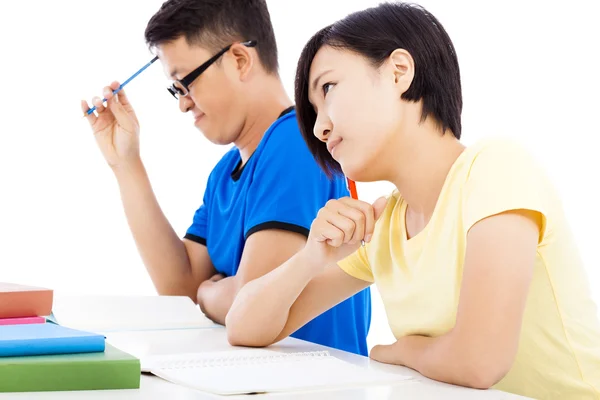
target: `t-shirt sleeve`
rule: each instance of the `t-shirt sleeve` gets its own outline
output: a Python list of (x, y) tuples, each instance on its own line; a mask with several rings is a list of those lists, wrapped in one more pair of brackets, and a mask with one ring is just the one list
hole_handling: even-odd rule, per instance
[(345, 186), (339, 178), (329, 179), (318, 166), (300, 134), (295, 119), (289, 118), (275, 127), (279, 131), (273, 131), (257, 163), (247, 195), (244, 225), (244, 239), (259, 231), (269, 229), (280, 229), (294, 232), (308, 236), (312, 222), (320, 210), (330, 198), (342, 197)]
[(355, 278), (368, 282), (373, 283), (374, 279), (373, 273), (369, 262), (366, 249), (369, 245), (367, 242), (366, 247), (361, 246), (357, 251), (344, 259), (338, 262), (338, 266), (349, 275)]
[(211, 174), (208, 180), (203, 197), (203, 202), (197, 210), (195, 211), (192, 222), (186, 232), (184, 238), (206, 246), (207, 242), (208, 216), (209, 205), (212, 192), (212, 187), (211, 183), (213, 179)]
[(207, 228), (207, 208), (205, 204), (202, 204), (196, 211), (193, 217), (193, 220), (191, 225), (186, 232), (184, 238), (206, 246)]
[(482, 219), (508, 211), (519, 210), (527, 210), (541, 213), (542, 218), (542, 228), (540, 234), (540, 241), (544, 238), (549, 214), (556, 198), (553, 188), (542, 170), (533, 157), (522, 147), (509, 141), (500, 141), (483, 148), (473, 160), (467, 180), (464, 187), (464, 207), (463, 222), (466, 233), (475, 224)]

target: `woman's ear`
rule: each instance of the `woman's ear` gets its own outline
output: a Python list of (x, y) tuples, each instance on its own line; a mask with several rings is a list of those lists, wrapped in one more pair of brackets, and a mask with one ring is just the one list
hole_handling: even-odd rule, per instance
[(394, 80), (394, 83), (401, 94), (405, 93), (411, 85), (414, 78), (415, 69), (414, 66), (414, 61), (410, 53), (403, 49), (396, 49), (391, 54), (388, 59), (392, 72)]

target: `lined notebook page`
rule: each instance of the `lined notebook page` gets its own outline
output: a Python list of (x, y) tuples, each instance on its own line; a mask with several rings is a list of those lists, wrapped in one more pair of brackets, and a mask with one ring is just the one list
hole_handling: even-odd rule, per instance
[(260, 349), (251, 349), (226, 352), (218, 352), (151, 357), (144, 360), (142, 369), (173, 383), (200, 390), (222, 395), (292, 391), (322, 388), (353, 387), (366, 385), (399, 383), (412, 377), (377, 371), (354, 365), (334, 357), (326, 351), (283, 353)]

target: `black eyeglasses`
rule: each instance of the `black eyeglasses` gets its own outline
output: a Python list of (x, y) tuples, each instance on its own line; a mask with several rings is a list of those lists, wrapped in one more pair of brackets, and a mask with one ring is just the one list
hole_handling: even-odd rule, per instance
[[(176, 80), (171, 86), (167, 88), (170, 94), (176, 99), (187, 96), (189, 93), (189, 86), (192, 82), (220, 57), (228, 51), (233, 44), (232, 44), (222, 49), (212, 57), (193, 71), (180, 80)], [(246, 42), (239, 43), (247, 47), (255, 47), (257, 43), (254, 39)]]

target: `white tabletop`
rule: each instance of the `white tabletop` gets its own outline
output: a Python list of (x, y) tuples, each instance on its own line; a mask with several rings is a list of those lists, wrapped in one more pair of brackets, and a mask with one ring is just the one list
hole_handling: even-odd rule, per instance
[[(414, 379), (401, 381), (397, 384), (343, 389), (255, 395), (249, 396), (218, 396), (169, 383), (157, 377), (146, 374), (142, 374), (140, 389), (62, 392), (51, 392), (0, 394), (0, 399), (134, 399), (150, 400), (157, 399), (180, 400), (231, 399), (266, 397), (299, 400), (312, 399), (343, 400), (431, 399), (464, 400), (475, 399), (479, 400), (524, 399), (522, 397), (495, 390), (482, 391), (450, 385), (430, 380), (407, 368), (379, 363), (361, 356), (291, 338), (288, 338), (270, 348), (286, 352), (328, 350), (331, 355), (357, 365), (404, 375), (412, 375)], [(225, 328), (219, 328), (174, 330), (120, 332), (105, 333), (109, 343), (140, 358), (149, 355), (176, 354), (192, 352), (206, 352), (243, 349), (231, 347), (227, 342)]]

